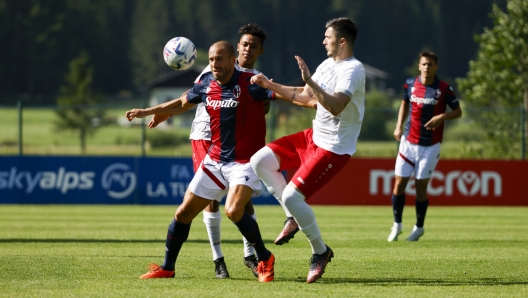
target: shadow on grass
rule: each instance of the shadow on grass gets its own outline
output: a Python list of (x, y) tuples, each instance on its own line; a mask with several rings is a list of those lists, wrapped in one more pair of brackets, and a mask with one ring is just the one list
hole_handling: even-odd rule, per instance
[[(0, 243), (165, 243), (166, 239), (78, 239), (56, 238), (4, 238), (0, 238)], [(242, 244), (243, 240), (227, 239), (222, 241), (222, 243), (227, 244)], [(209, 240), (203, 239), (189, 239), (185, 242), (190, 243), (205, 243), (209, 244)], [(274, 242), (271, 240), (264, 240), (264, 244), (265, 243), (269, 244)]]
[[(345, 283), (350, 284), (363, 284), (367, 286), (417, 286), (415, 285), (424, 286), (466, 286), (470, 285), (491, 286), (525, 285), (528, 285), (528, 281), (514, 281), (497, 278), (474, 278), (467, 276), (456, 280), (454, 279), (444, 279), (412, 278), (375, 278), (371, 279), (363, 278), (322, 278), (317, 281), (317, 284), (341, 284)], [(287, 279), (287, 281), (306, 283), (306, 280), (297, 278)], [(275, 279), (278, 281), (283, 281), (279, 279)], [(461, 280), (465, 278), (468, 280)]]

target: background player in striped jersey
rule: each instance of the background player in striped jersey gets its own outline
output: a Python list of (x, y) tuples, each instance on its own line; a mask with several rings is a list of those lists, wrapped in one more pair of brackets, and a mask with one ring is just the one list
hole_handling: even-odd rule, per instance
[[(276, 92), (278, 98), (283, 97), (307, 102), (315, 98), (317, 102), (317, 111), (312, 128), (278, 139), (260, 150), (251, 158), (251, 165), (270, 191), (287, 209), (293, 216), (300, 229), (309, 240), (312, 250), (307, 282), (312, 283), (321, 277), (334, 254), (323, 240), (315, 218), (315, 214), (305, 200), (327, 183), (346, 165), (356, 150), (356, 144), (360, 131), (364, 113), (365, 79), (365, 72), (363, 64), (353, 57), (353, 47), (357, 34), (357, 27), (349, 18), (340, 18), (327, 21), (325, 36), (323, 43), (329, 58), (321, 63), (312, 77), (306, 64), (300, 57), (296, 56), (302, 77), (306, 84), (299, 92), (297, 87), (284, 86), (271, 82), (261, 75), (252, 77), (252, 82)], [(299, 168), (288, 185), (279, 170)]]
[[(401, 141), (395, 167), (395, 183), (391, 200), (393, 205), (394, 223), (392, 230), (388, 238), (389, 242), (396, 241), (403, 230), (402, 217), (405, 201), (405, 190), (413, 170), (415, 177), (416, 199), (415, 204), (417, 221), (407, 241), (417, 241), (424, 233), (423, 227), (428, 205), (427, 188), (431, 175), (435, 168), (440, 155), (440, 146), (443, 135), (444, 121), (461, 117), (462, 113), (459, 103), (450, 85), (436, 77), (438, 66), (438, 59), (436, 54), (432, 52), (421, 52), (419, 63), (420, 76), (407, 80), (404, 86), (404, 92), (394, 133), (395, 140)], [(403, 132), (402, 124), (409, 115)], [(446, 113), (446, 106), (450, 107), (451, 111)]]
[(166, 253), (163, 265), (152, 265), (151, 270), (140, 278), (156, 278), (173, 277), (175, 263), (182, 245), (188, 237), (191, 221), (213, 200), (220, 201), (226, 193), (226, 214), (256, 250), (259, 261), (257, 270), (259, 281), (268, 282), (274, 279), (274, 255), (265, 248), (257, 222), (243, 209), (251, 197), (260, 194), (260, 181), (249, 164), (249, 158), (264, 145), (266, 129), (264, 114), (264, 100), (273, 98), (273, 92), (250, 84), (248, 79), (255, 74), (235, 68), (235, 50), (227, 41), (214, 43), (209, 50), (210, 72), (203, 74), (181, 103), (183, 110), (188, 109), (187, 105), (204, 103), (210, 117), (211, 145), (206, 156), (190, 184), (183, 202), (177, 209), (174, 220), (169, 226), (166, 244)]

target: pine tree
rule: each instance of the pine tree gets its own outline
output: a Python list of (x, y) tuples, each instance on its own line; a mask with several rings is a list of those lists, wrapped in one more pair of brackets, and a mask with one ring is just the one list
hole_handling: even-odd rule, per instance
[(69, 73), (65, 79), (65, 83), (60, 89), (60, 94), (57, 98), (57, 107), (56, 114), (58, 118), (54, 122), (54, 126), (57, 131), (72, 131), (78, 133), (82, 155), (86, 153), (86, 140), (88, 136), (93, 135), (100, 126), (99, 124), (104, 115), (103, 111), (93, 106), (99, 102), (99, 96), (95, 95), (91, 89), (93, 73), (93, 67), (89, 66), (89, 59), (87, 53), (82, 51), (79, 56), (71, 61), (69, 67)]

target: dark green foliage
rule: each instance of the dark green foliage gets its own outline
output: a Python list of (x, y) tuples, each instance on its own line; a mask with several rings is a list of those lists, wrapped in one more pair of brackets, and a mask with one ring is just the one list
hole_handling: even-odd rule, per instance
[(60, 94), (57, 98), (58, 109), (56, 111), (57, 118), (54, 122), (54, 126), (57, 131), (69, 130), (77, 133), (80, 140), (81, 152), (84, 154), (86, 150), (86, 138), (94, 133), (102, 124), (102, 119), (104, 119), (104, 111), (93, 106), (100, 101), (98, 96), (92, 92), (92, 84), (93, 68), (88, 65), (88, 57), (86, 52), (82, 51), (79, 57), (72, 60), (70, 64), (70, 71), (68, 75), (65, 79), (65, 83), (60, 90)]
[(94, 67), (93, 89), (111, 97), (124, 90), (136, 92), (145, 82), (171, 70), (162, 61), (162, 48), (171, 37), (186, 36), (205, 52), (214, 41), (224, 39), (236, 44), (238, 40), (237, 29), (244, 24), (257, 21), (267, 32), (269, 39), (265, 45), (266, 50), (259, 62), (259, 70), (279, 82), (284, 83), (299, 77), (299, 70), (293, 56), (298, 54), (305, 59), (312, 71), (326, 56), (322, 44), (325, 22), (333, 17), (346, 16), (356, 20), (359, 31), (354, 54), (363, 62), (388, 72), (392, 77), (387, 86), (399, 91), (407, 75), (404, 70), (416, 59), (417, 53), (426, 47), (437, 52), (440, 58), (440, 76), (445, 79), (462, 76), (467, 70), (467, 61), (473, 57), (477, 48), (471, 37), (481, 32), (483, 27), (492, 23), (488, 17), (492, 2), (504, 7), (505, 0), (436, 1), (432, 0), (383, 0), (375, 1), (361, 0), (301, 1), (261, 0), (251, 1), (177, 0), (154, 0), (150, 1), (130, 0), (35, 0), (0, 0), (0, 77), (0, 100), (6, 100), (6, 95), (27, 96), (32, 103), (56, 97), (63, 78), (68, 71), (68, 63), (78, 55), (80, 49), (86, 50)]
[[(494, 25), (491, 29), (486, 28), (482, 34), (476, 37), (479, 47), (477, 58), (469, 63), (470, 69), (466, 77), (457, 80), (463, 98), (473, 106), (494, 109), (475, 116), (475, 123), (478, 128), (485, 131), (489, 142), (487, 148), (488, 156), (500, 158), (506, 157), (512, 152), (511, 148), (515, 147), (519, 148), (521, 126), (519, 113), (499, 113), (502, 107), (519, 109), (523, 106), (528, 110), (528, 1), (518, 0), (509, 0), (506, 12), (495, 6), (491, 15)], [(523, 123), (528, 129), (528, 122)]]

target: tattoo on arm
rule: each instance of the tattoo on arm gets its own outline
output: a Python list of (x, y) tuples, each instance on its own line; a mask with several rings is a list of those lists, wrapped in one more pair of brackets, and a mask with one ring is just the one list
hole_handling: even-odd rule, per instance
[(295, 94), (294, 92), (291, 98), (293, 100), (294, 100), (296, 96), (296, 92)]
[(310, 90), (308, 90), (309, 97), (312, 98), (314, 97), (314, 95), (312, 91)]
[(297, 88), (298, 87), (294, 87), (293, 92), (295, 92)]

